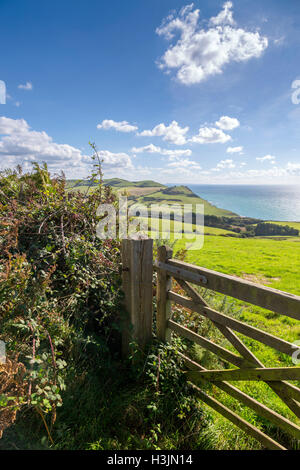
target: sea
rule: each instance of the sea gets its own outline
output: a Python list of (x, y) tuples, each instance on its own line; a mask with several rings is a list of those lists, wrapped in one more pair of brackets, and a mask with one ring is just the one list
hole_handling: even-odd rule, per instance
[(229, 210), (241, 216), (246, 216), (265, 220), (282, 221), (300, 221), (300, 185), (238, 185), (207, 185), (187, 184), (188, 187), (196, 194), (205, 199), (217, 207)]

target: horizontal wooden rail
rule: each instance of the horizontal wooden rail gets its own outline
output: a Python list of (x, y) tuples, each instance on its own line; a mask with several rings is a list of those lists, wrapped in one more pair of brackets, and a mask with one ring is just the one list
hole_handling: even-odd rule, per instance
[(178, 304), (209, 318), (215, 322), (230, 328), (277, 350), (291, 356), (298, 348), (298, 346), (288, 342), (240, 321), (218, 312), (205, 306), (203, 306), (185, 297), (170, 291), (168, 294), (168, 298)]
[(207, 284), (207, 279), (205, 276), (196, 274), (192, 272), (179, 270), (177, 267), (173, 266), (172, 267), (169, 263), (165, 263), (158, 260), (157, 259), (154, 263), (154, 268), (159, 269), (165, 271), (169, 274), (173, 275), (174, 277), (180, 275), (180, 278), (197, 284), (203, 285)]
[(300, 297), (295, 295), (271, 288), (263, 286), (235, 277), (197, 266), (174, 259), (169, 259), (165, 264), (155, 265), (157, 269), (163, 269), (168, 273), (180, 279), (186, 280), (201, 286), (232, 297), (293, 318), (300, 321)]
[[(300, 440), (300, 428), (289, 420), (262, 404), (239, 389), (225, 381), (213, 383), (213, 384), (226, 393), (239, 401), (256, 412), (261, 416), (267, 419), (285, 431), (293, 435), (296, 439)], [(186, 356), (181, 353), (177, 353), (184, 361), (185, 366), (191, 371), (192, 370), (205, 371), (206, 369)], [(188, 373), (189, 380), (194, 380), (196, 384), (204, 381), (203, 377), (199, 376), (191, 378)]]
[(217, 400), (209, 396), (201, 390), (196, 385), (192, 385), (195, 390), (201, 399), (208, 405), (237, 426), (249, 435), (253, 437), (263, 444), (267, 448), (273, 450), (288, 450), (278, 443), (251, 424), (246, 421)]
[(258, 381), (265, 380), (263, 381), (292, 380), (300, 380), (300, 367), (279, 367), (277, 368), (259, 368), (219, 370), (200, 371), (192, 372), (191, 373), (194, 377), (198, 376), (202, 377), (206, 380), (213, 382), (224, 381), (222, 380), (237, 381)]
[(188, 339), (205, 348), (211, 352), (217, 355), (226, 361), (239, 367), (250, 367), (250, 363), (243, 358), (222, 347), (186, 328), (171, 320), (168, 320), (168, 328), (178, 334)]

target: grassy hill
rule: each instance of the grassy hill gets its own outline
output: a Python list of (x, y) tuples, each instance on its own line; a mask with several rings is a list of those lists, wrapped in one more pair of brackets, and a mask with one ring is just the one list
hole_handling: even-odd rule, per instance
[[(225, 209), (221, 209), (211, 204), (204, 199), (196, 195), (191, 189), (184, 185), (168, 187), (151, 180), (145, 180), (133, 182), (118, 178), (113, 178), (111, 179), (105, 179), (103, 184), (111, 186), (115, 191), (126, 190), (130, 198), (130, 204), (137, 203), (149, 206), (152, 204), (192, 204), (195, 206), (197, 204), (204, 204), (204, 211), (206, 215), (227, 216), (229, 217), (238, 215)], [(68, 180), (67, 186), (70, 191), (76, 191), (85, 192), (90, 185), (90, 181), (74, 180)], [(90, 190), (93, 191), (93, 183)]]
[(205, 214), (209, 215), (224, 216), (229, 216), (227, 217), (238, 215), (227, 210), (219, 208), (211, 204), (204, 199), (196, 195), (191, 189), (186, 186), (173, 186), (175, 187), (164, 188), (150, 194), (142, 196), (137, 198), (135, 202), (149, 206), (152, 204), (164, 205), (165, 204), (194, 204), (192, 205), (200, 204), (204, 204), (204, 210)]
[[(116, 178), (112, 178), (110, 179), (104, 179), (104, 185), (113, 187), (114, 188), (124, 188), (135, 187), (148, 188), (146, 187), (160, 188), (160, 187), (164, 188), (165, 186), (157, 182), (150, 180), (145, 180), (133, 182), (124, 179)], [(91, 185), (91, 182), (88, 180), (67, 180), (67, 187), (70, 188), (87, 187)], [(92, 187), (98, 183), (92, 183)]]

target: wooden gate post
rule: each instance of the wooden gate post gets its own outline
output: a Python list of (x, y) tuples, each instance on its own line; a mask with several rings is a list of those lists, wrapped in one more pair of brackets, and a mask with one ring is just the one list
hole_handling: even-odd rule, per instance
[[(171, 332), (167, 327), (167, 322), (171, 315), (171, 303), (166, 296), (171, 289), (172, 284), (172, 280), (170, 276), (163, 270), (159, 269), (157, 275), (157, 335), (159, 340), (164, 341), (170, 341)], [(158, 262), (166, 263), (168, 259), (172, 258), (173, 252), (169, 247), (165, 246), (160, 246), (158, 249)]]
[(123, 355), (127, 356), (130, 350), (129, 346), (131, 341), (135, 341), (142, 350), (147, 343), (151, 341), (152, 337), (153, 305), (153, 239), (122, 239), (123, 289), (125, 296), (125, 307), (128, 313), (128, 317), (123, 326), (122, 347)]

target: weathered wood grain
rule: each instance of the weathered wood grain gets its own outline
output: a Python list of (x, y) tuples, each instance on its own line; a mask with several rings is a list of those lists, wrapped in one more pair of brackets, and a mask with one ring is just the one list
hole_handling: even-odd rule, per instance
[[(160, 269), (157, 273), (157, 317), (156, 321), (157, 327), (157, 335), (159, 340), (164, 341), (170, 341), (170, 332), (167, 327), (167, 322), (171, 315), (171, 304), (168, 298), (168, 293), (172, 286), (172, 280), (171, 276), (164, 271)], [(172, 257), (172, 250), (166, 246), (162, 246), (158, 248), (158, 261), (165, 263), (165, 262)]]
[(128, 352), (130, 341), (134, 340), (142, 350), (152, 337), (152, 327), (153, 291), (152, 287), (153, 275), (153, 239), (124, 239), (122, 242), (123, 283), (123, 289), (125, 296), (125, 306), (129, 315), (123, 337), (123, 353)]
[(300, 368), (296, 367), (279, 367), (277, 368), (259, 368), (218, 370), (215, 370), (191, 372), (191, 377), (202, 377), (206, 380), (213, 382), (224, 381), (222, 380), (237, 381), (259, 381), (266, 380), (270, 381), (287, 380), (300, 380)]

